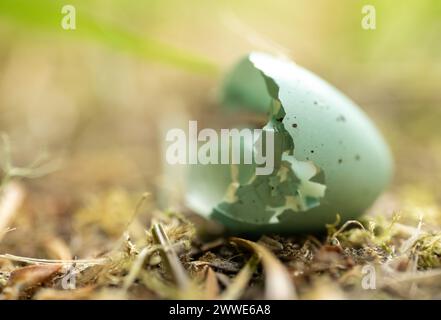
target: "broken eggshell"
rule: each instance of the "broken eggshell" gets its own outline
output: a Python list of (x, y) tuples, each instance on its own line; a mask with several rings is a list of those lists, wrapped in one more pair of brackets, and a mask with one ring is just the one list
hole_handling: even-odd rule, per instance
[[(319, 77), (288, 60), (261, 53), (252, 53), (238, 64), (229, 76), (223, 90), (232, 90), (231, 79), (240, 79), (233, 95), (224, 91), (223, 98), (227, 97), (230, 105), (248, 104), (248, 108), (255, 108), (256, 113), (264, 110), (260, 100), (269, 96), (269, 120), (263, 130), (273, 130), (275, 134), (275, 169), (270, 175), (255, 176), (255, 165), (237, 165), (215, 164), (190, 166), (186, 198), (188, 206), (199, 214), (222, 223), (232, 233), (260, 234), (269, 232), (282, 233), (291, 233), (322, 230), (326, 224), (334, 221), (338, 213), (343, 220), (356, 218), (364, 212), (387, 186), (391, 178), (393, 169), (391, 153), (382, 136), (368, 117), (356, 104)], [(266, 84), (266, 91), (253, 96), (252, 90), (261, 89), (261, 82)], [(253, 148), (252, 144), (245, 141), (242, 149)], [(246, 77), (260, 77), (247, 83)], [(234, 96), (239, 99), (234, 103)]]
[(225, 78), (220, 91), (220, 101), (222, 106), (228, 111), (234, 111), (232, 112), (243, 111), (254, 112), (260, 114), (266, 114), (269, 110), (272, 99), (267, 90), (265, 81), (260, 72), (253, 64), (248, 56), (243, 58)]

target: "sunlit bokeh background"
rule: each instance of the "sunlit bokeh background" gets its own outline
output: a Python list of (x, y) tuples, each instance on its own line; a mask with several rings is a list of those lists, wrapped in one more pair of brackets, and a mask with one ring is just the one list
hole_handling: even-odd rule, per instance
[[(195, 120), (220, 113), (216, 94), (224, 74), (243, 55), (254, 50), (287, 54), (295, 61), (323, 77), (358, 103), (376, 122), (392, 147), (396, 161), (396, 176), (389, 193), (396, 196), (416, 191), (426, 202), (440, 202), (441, 159), (441, 2), (437, 0), (404, 1), (358, 0), (281, 1), (277, 0), (212, 1), (202, 0), (175, 1), (71, 0), (1, 0), (0, 5), (0, 131), (10, 136), (16, 163), (24, 166), (43, 151), (48, 151), (53, 158), (63, 158), (62, 167), (55, 173), (32, 182), (35, 200), (30, 210), (35, 212), (35, 219), (50, 221), (47, 217), (68, 214), (88, 197), (112, 188), (121, 188), (135, 192), (155, 191), (161, 182), (161, 149), (163, 126), (176, 123), (183, 112)], [(76, 30), (63, 30), (60, 25), (62, 17), (61, 9), (66, 3), (76, 7)], [(376, 8), (376, 30), (365, 30), (361, 27), (362, 7), (368, 3)], [(62, 225), (59, 230), (70, 229), (70, 225)], [(56, 205), (47, 199), (56, 198)]]

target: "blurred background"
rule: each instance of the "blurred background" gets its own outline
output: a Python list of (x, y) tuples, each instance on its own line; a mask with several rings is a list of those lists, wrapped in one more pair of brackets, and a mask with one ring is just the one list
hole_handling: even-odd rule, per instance
[[(375, 121), (391, 145), (396, 161), (396, 177), (383, 205), (399, 206), (406, 202), (409, 194), (423, 206), (438, 206), (441, 200), (439, 185), (441, 173), (441, 2), (437, 0), (404, 1), (356, 0), (281, 1), (277, 0), (210, 1), (204, 0), (173, 1), (71, 0), (0, 0), (0, 131), (8, 135), (12, 145), (14, 164), (25, 166), (43, 152), (48, 152), (53, 159), (62, 159), (62, 165), (56, 172), (28, 183), (27, 216), (18, 216), (22, 227), (4, 240), (3, 249), (11, 247), (39, 222), (46, 229), (55, 223), (58, 235), (70, 234), (75, 228), (76, 219), (64, 219), (97, 195), (111, 192), (111, 204), (130, 207), (143, 191), (154, 192), (161, 183), (161, 144), (164, 140), (162, 127), (177, 123), (180, 114), (189, 114), (193, 120), (219, 113), (217, 91), (224, 75), (239, 58), (253, 50), (288, 54), (294, 61), (318, 74), (344, 92), (362, 107)], [(63, 30), (60, 25), (63, 15), (60, 9), (68, 3), (76, 8), (76, 30)], [(368, 3), (376, 8), (376, 30), (365, 30), (361, 27), (362, 7)], [(15, 253), (34, 256), (39, 244), (27, 236), (28, 245), (15, 248)], [(124, 227), (127, 217), (123, 217), (116, 222)]]

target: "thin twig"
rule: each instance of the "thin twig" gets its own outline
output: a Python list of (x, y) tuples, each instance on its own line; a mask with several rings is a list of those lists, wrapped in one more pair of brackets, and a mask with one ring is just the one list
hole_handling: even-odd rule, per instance
[(135, 280), (143, 266), (145, 259), (155, 252), (158, 248), (157, 246), (152, 246), (150, 247), (144, 247), (138, 255), (137, 257), (133, 263), (129, 273), (124, 280), (123, 288), (124, 290), (128, 290)]
[(174, 279), (178, 287), (186, 291), (189, 287), (190, 282), (184, 269), (175, 251), (174, 251), (169, 239), (162, 226), (160, 223), (155, 223), (152, 228), (152, 232), (154, 239), (157, 243), (161, 245), (161, 253), (163, 260), (168, 268)]
[(19, 256), (8, 254), (0, 254), (0, 258), (12, 261), (28, 263), (29, 264), (57, 264), (70, 265), (74, 263), (80, 264), (93, 265), (101, 265), (105, 264), (109, 262), (109, 258), (93, 259), (87, 259), (77, 260), (73, 259), (69, 260), (51, 259), (42, 259), (26, 257)]

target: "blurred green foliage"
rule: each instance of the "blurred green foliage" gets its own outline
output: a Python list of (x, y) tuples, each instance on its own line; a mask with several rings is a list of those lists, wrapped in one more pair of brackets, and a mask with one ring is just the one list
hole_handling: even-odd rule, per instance
[[(195, 55), (166, 44), (144, 35), (142, 36), (122, 26), (118, 23), (112, 23), (100, 21), (96, 14), (91, 13), (89, 9), (82, 10), (89, 1), (69, 1), (69, 4), (74, 5), (79, 14), (78, 15), (79, 27), (74, 31), (73, 35), (91, 40), (156, 61), (168, 63), (180, 67), (200, 72), (212, 72), (216, 70), (216, 66), (206, 58)], [(64, 30), (61, 26), (61, 9), (68, 3), (58, 0), (37, 0), (33, 1), (19, 0), (2, 0), (0, 3), (0, 15), (19, 25), (28, 27), (32, 30), (36, 28), (48, 31), (54, 34), (60, 35)], [(108, 5), (112, 5), (110, 1)]]

